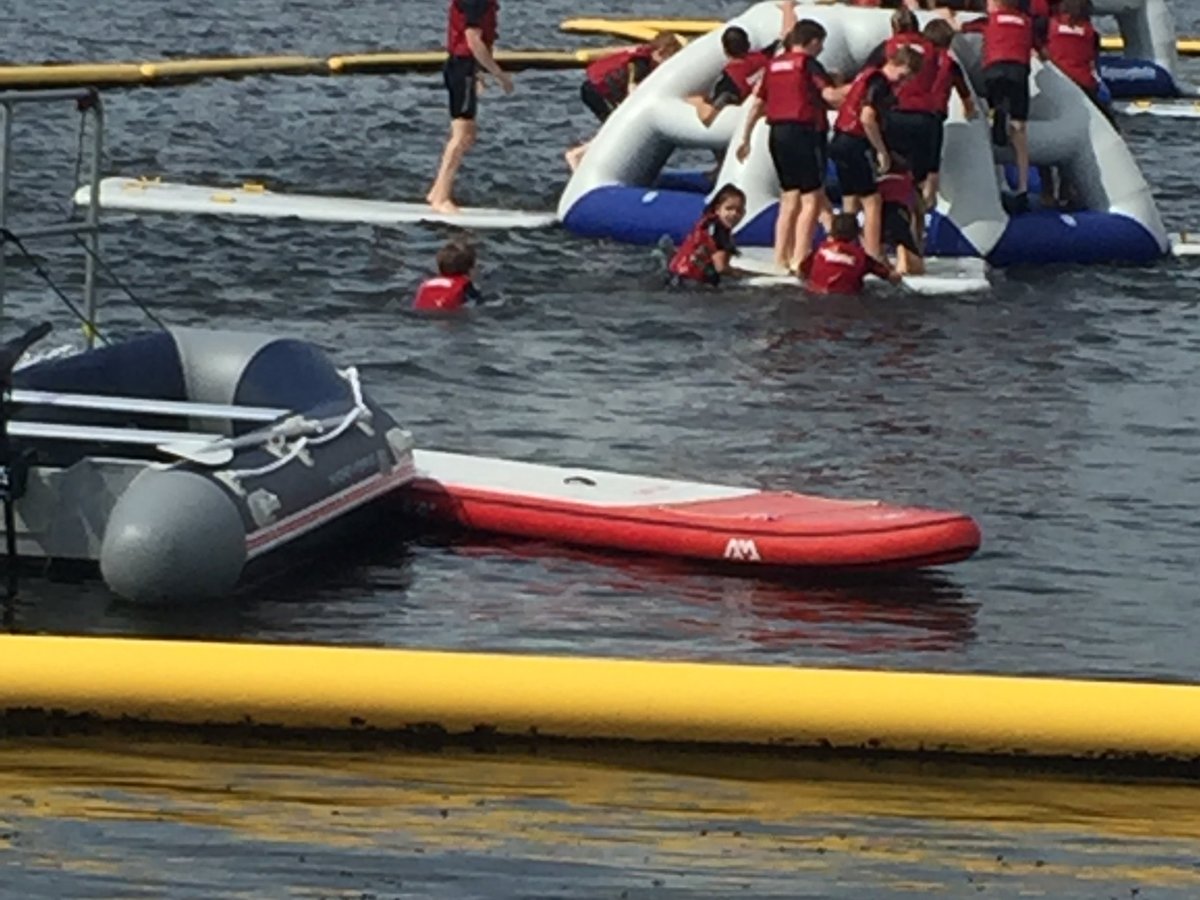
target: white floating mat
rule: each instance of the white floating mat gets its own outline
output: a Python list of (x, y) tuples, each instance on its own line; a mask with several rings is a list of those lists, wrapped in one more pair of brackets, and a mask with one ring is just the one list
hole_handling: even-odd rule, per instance
[[(291, 217), (314, 221), (361, 223), (383, 225), (428, 222), (483, 229), (529, 229), (550, 226), (558, 221), (555, 213), (465, 207), (457, 214), (438, 213), (425, 203), (410, 203), (315, 195), (275, 193), (256, 185), (228, 188), (167, 183), (150, 180), (110, 177), (100, 182), (100, 204), (101, 208), (149, 212), (231, 215), (277, 218)], [(75, 192), (74, 203), (85, 207), (90, 202), (90, 186), (85, 185)]]
[(1171, 254), (1177, 257), (1200, 257), (1200, 234), (1194, 234), (1186, 232), (1173, 233), (1168, 236), (1171, 244)]
[(1115, 102), (1113, 108), (1118, 114), (1132, 116), (1147, 115), (1167, 118), (1184, 119), (1200, 119), (1200, 100), (1184, 98), (1144, 99), (1122, 102)]
[[(904, 277), (902, 288), (916, 293), (928, 295), (961, 294), (990, 290), (990, 283), (987, 277), (987, 263), (978, 257), (932, 257), (925, 260), (927, 271), (925, 275)], [(733, 261), (733, 267), (752, 275), (739, 283), (754, 287), (789, 285), (799, 287), (800, 281), (775, 265), (772, 248), (752, 247), (742, 248)]]

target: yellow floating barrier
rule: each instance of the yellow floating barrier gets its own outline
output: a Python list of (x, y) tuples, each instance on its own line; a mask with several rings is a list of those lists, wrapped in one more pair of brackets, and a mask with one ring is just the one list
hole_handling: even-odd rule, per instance
[[(122, 63), (50, 63), (43, 65), (0, 66), (0, 88), (36, 88), (58, 86), (100, 86), (165, 84), (211, 77), (234, 77), (268, 74), (303, 75), (324, 75), (348, 73), (374, 74), (433, 71), (441, 68), (446, 58), (445, 51), (417, 51), (413, 52), (346, 54), (323, 58), (293, 55), (199, 59), (178, 59)], [(580, 68), (599, 58), (616, 51), (622, 47), (599, 47), (567, 51), (527, 50), (500, 51), (496, 58), (509, 70)]]
[[(724, 25), (725, 21), (706, 19), (616, 19), (596, 17), (567, 19), (560, 24), (560, 30), (568, 33), (605, 35), (640, 42), (648, 41), (662, 31), (672, 31), (677, 34), (694, 36), (706, 34)], [(1177, 38), (1177, 53), (1189, 56), (1200, 55), (1200, 38), (1194, 37)], [(1102, 36), (1102, 49), (1106, 51), (1120, 51), (1125, 48), (1121, 36)]]
[(193, 726), (262, 726), (311, 730), (404, 732), (451, 737), (590, 740), (971, 755), (1087, 760), (1194, 761), (1200, 759), (1200, 686), (964, 675), (951, 675), (282, 645), (226, 644), (124, 639), (0, 636), (0, 708), (8, 721), (28, 721), (29, 714)]
[[(442, 67), (448, 55), (443, 51), (354, 54), (329, 57), (327, 61), (329, 70), (336, 73), (368, 72), (387, 73), (436, 70)], [(497, 62), (508, 71), (517, 71), (531, 69), (555, 69), (578, 68), (622, 48), (618, 47), (585, 48), (572, 51), (502, 50), (496, 53)]]
[(141, 74), (148, 79), (170, 79), (274, 73), (283, 74), (325, 74), (327, 61), (316, 57), (296, 56), (272, 56), (268, 57), (238, 57), (211, 59), (171, 60), (141, 63), (139, 67)]
[(34, 88), (76, 86), (104, 86), (139, 83), (146, 80), (139, 65), (132, 63), (117, 63), (113, 64), (61, 64), (0, 66), (0, 88)]

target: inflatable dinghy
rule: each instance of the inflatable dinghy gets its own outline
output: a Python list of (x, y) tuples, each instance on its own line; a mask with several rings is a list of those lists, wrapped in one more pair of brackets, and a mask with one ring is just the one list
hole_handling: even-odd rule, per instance
[(51, 563), (97, 563), (108, 587), (127, 600), (155, 602), (216, 599), (302, 560), (363, 524), (357, 514), (404, 487), (412, 479), (411, 436), (363, 392), (355, 369), (338, 370), (316, 347), (299, 341), (238, 332), (174, 328), (65, 358), (35, 363), (14, 371), (6, 426), (11, 452), (4, 460), (15, 484), (14, 550), (23, 558)]
[(406, 511), (423, 519), (467, 529), (589, 547), (718, 562), (824, 571), (913, 569), (957, 562), (970, 557), (981, 544), (980, 528), (969, 516), (956, 512), (889, 505), (877, 500), (838, 500), (796, 494), (552, 466), (416, 449), (413, 460), (419, 476), (403, 494)]

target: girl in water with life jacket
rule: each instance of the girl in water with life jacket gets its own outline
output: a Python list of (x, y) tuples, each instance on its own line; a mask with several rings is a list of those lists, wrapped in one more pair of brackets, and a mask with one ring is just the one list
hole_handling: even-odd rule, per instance
[(715, 286), (719, 284), (721, 275), (729, 273), (732, 256), (738, 253), (732, 233), (745, 215), (746, 197), (743, 191), (734, 185), (728, 184), (721, 188), (705, 208), (700, 218), (668, 263), (670, 283), (674, 285), (690, 282)]

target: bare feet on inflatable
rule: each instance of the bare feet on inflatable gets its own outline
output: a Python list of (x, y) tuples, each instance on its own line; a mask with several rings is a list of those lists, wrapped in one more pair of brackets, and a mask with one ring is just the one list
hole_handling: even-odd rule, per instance
[(577, 170), (588, 149), (588, 143), (584, 143), (565, 152), (564, 157), (568, 165), (572, 172)]
[(455, 215), (461, 213), (461, 209), (451, 198), (437, 198), (430, 194), (426, 199), (429, 206), (436, 212), (446, 215)]

